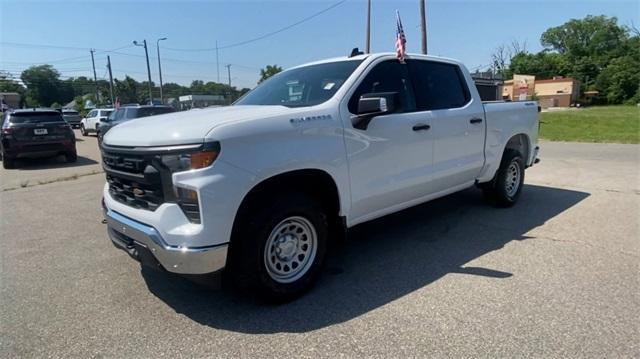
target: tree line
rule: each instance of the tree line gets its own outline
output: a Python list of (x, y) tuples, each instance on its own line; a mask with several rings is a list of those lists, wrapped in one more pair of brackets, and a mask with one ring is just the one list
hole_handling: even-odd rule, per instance
[[(109, 82), (105, 80), (94, 80), (84, 76), (62, 79), (60, 73), (51, 65), (46, 65), (31, 66), (22, 72), (19, 81), (6, 74), (0, 73), (0, 92), (18, 92), (21, 96), (21, 107), (45, 107), (60, 108), (73, 101), (78, 107), (83, 108), (86, 99), (97, 105), (111, 105), (110, 89)], [(163, 83), (163, 95), (164, 99), (175, 98), (185, 95), (220, 95), (233, 100), (238, 98), (251, 89), (245, 88), (239, 89), (230, 85), (210, 81), (194, 80), (188, 87), (175, 83)], [(147, 81), (139, 82), (127, 75), (122, 80), (114, 79), (114, 95), (121, 104), (132, 103), (144, 104), (149, 102)], [(275, 65), (269, 65), (260, 71), (259, 83), (283, 69)], [(152, 81), (153, 98), (159, 98), (159, 87)], [(96, 100), (96, 83), (98, 88), (98, 97)]]
[(535, 53), (527, 52), (526, 45), (514, 41), (508, 45), (502, 45), (495, 50), (492, 57), (493, 68), (505, 79), (510, 79), (515, 74), (535, 75), (537, 79), (548, 79), (556, 76), (573, 77), (581, 83), (581, 91), (598, 91), (601, 102), (613, 104), (628, 103), (635, 104), (640, 102), (640, 34), (637, 28), (619, 25), (617, 18), (604, 16), (588, 16), (583, 19), (573, 19), (559, 26), (547, 29), (541, 36), (542, 51)]

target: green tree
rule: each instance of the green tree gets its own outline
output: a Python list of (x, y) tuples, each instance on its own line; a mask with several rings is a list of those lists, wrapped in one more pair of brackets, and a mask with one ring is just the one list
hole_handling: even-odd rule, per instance
[(124, 80), (114, 80), (115, 92), (121, 104), (132, 103), (138, 103), (139, 89), (140, 84), (134, 79), (126, 75)]
[(27, 88), (26, 95), (29, 106), (47, 106), (57, 101), (60, 102), (64, 102), (64, 100), (60, 98), (60, 73), (50, 65), (40, 65), (38, 66), (32, 66), (22, 72), (21, 79)]
[(553, 51), (561, 55), (567, 65), (564, 75), (573, 77), (579, 80), (585, 88), (591, 88), (595, 83), (602, 70), (611, 64), (612, 60), (624, 56), (630, 36), (630, 31), (625, 27), (619, 26), (615, 17), (599, 16), (588, 16), (583, 19), (573, 19), (560, 26), (548, 29), (541, 35), (541, 44), (549, 51)]
[(564, 60), (564, 56), (560, 54), (544, 51), (535, 54), (527, 53), (519, 53), (512, 58), (505, 78), (509, 78), (513, 77), (513, 74), (523, 74), (534, 75), (539, 79), (545, 79), (560, 75), (564, 76), (567, 75), (568, 70), (567, 65)]
[(275, 65), (268, 65), (264, 68), (260, 70), (260, 80), (259, 78), (258, 84), (259, 84), (274, 75), (282, 71), (282, 67), (279, 66), (274, 64)]

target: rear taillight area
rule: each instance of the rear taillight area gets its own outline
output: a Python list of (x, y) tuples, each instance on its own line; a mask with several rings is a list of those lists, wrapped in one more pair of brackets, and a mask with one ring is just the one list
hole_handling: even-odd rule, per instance
[(9, 135), (13, 134), (13, 129), (11, 128), (2, 128), (2, 131), (1, 131), (3, 135)]

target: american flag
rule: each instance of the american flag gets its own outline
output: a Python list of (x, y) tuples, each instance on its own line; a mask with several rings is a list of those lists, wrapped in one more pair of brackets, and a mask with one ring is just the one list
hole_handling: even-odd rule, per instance
[(406, 39), (398, 10), (396, 10), (397, 23), (396, 46), (396, 55), (400, 62), (404, 64), (404, 60), (406, 52)]

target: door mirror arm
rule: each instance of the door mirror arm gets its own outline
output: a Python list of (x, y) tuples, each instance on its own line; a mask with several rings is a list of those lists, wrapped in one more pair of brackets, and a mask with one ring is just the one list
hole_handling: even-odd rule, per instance
[(363, 94), (358, 101), (358, 109), (357, 114), (351, 117), (352, 124), (355, 129), (366, 130), (370, 122), (377, 116), (395, 112), (395, 107), (397, 92), (383, 92), (381, 93), (373, 93)]

